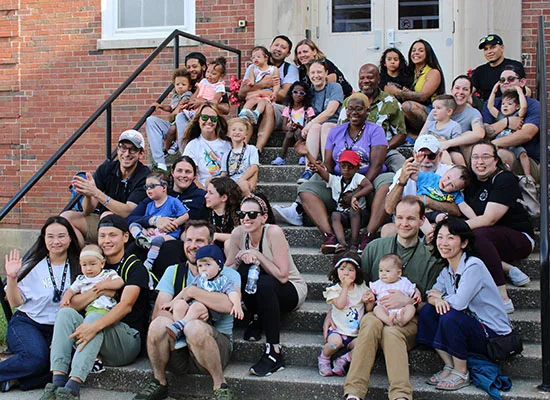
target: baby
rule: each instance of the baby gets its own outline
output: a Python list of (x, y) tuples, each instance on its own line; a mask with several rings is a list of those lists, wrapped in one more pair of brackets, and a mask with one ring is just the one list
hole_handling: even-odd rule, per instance
[(406, 278), (402, 276), (403, 264), (399, 256), (392, 254), (388, 254), (380, 259), (379, 266), (379, 280), (369, 283), (372, 292), (365, 295), (370, 297), (376, 295), (377, 303), (373, 310), (376, 317), (389, 326), (393, 326), (395, 323), (402, 327), (412, 320), (416, 312), (414, 305), (410, 304), (398, 309), (386, 309), (379, 301), (380, 298), (390, 294), (390, 291), (397, 290), (414, 299), (417, 304), (420, 300), (420, 294), (415, 285)]
[[(241, 305), (241, 298), (240, 289), (229, 279), (225, 276), (221, 274), (224, 261), (222, 250), (217, 245), (207, 245), (200, 248), (196, 254), (196, 261), (199, 273), (193, 281), (191, 285), (210, 292), (215, 292), (227, 294), (233, 306), (230, 314), (241, 320), (244, 315)], [(175, 349), (183, 348), (187, 345), (184, 332), (184, 327), (186, 323), (192, 320), (197, 320), (208, 321), (212, 323), (219, 319), (221, 314), (208, 308), (198, 301), (194, 301), (189, 304), (183, 299), (184, 291), (182, 291), (171, 301), (160, 307), (164, 310), (172, 311), (175, 322), (166, 327), (168, 333), (175, 341)]]

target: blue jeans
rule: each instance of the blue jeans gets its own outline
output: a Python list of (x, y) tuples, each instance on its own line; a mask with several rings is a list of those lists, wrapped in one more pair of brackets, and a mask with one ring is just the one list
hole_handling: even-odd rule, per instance
[(14, 379), (18, 380), (22, 390), (28, 390), (44, 387), (46, 383), (50, 381), (51, 375), (49, 368), (49, 349), (53, 333), (53, 325), (40, 324), (31, 319), (24, 312), (16, 311), (8, 324), (6, 336), (9, 348), (14, 355), (8, 359), (0, 363), (0, 381), (5, 381)]

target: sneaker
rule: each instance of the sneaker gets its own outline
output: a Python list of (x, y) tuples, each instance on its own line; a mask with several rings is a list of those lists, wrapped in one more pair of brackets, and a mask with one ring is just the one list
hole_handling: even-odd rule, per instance
[(286, 165), (286, 163), (284, 159), (282, 157), (278, 156), (273, 160), (271, 161), (271, 165)]
[(528, 275), (527, 275), (518, 268), (516, 267), (512, 267), (509, 272), (508, 276), (511, 282), (514, 286), (524, 286), (530, 283), (530, 279)]
[(338, 243), (335, 248), (334, 253), (340, 253), (345, 251), (347, 247), (346, 245), (341, 245), (343, 244)]
[(55, 392), (57, 388), (53, 383), (48, 383), (45, 387), (42, 396), (38, 399), (41, 400), (55, 400), (56, 398)]
[(219, 388), (214, 390), (213, 395), (213, 400), (231, 400), (235, 399), (234, 393), (231, 390), (226, 383), (222, 383), (221, 387)]
[(322, 254), (333, 254), (335, 251), (338, 244), (337, 238), (336, 237), (333, 233), (329, 233), (324, 235), (324, 239), (322, 244), (321, 245), (321, 250)]
[(261, 322), (259, 319), (259, 315), (255, 314), (247, 327), (244, 332), (243, 339), (246, 341), (259, 341), (261, 338), (262, 327), (261, 326)]
[(510, 314), (514, 312), (515, 310), (513, 303), (511, 299), (507, 299), (509, 300), (503, 301), (504, 308), (507, 314)]
[(148, 250), (151, 248), (151, 239), (148, 237), (140, 233), (135, 239), (136, 244), (137, 246), (142, 248)]
[(105, 370), (102, 360), (101, 360), (98, 358), (96, 358), (96, 359), (93, 366), (91, 371), (89, 372), (96, 374), (104, 372)]
[(298, 164), (301, 165), (306, 165), (306, 158), (305, 156), (301, 156), (299, 159)]
[(301, 175), (297, 181), (297, 184), (301, 184), (306, 182), (309, 181), (314, 174), (313, 171), (309, 170), (305, 170)]
[(77, 395), (74, 395), (69, 387), (60, 387), (55, 390), (54, 396), (55, 395), (54, 399), (59, 400), (79, 400), (81, 396)]
[(258, 362), (249, 369), (250, 373), (259, 376), (268, 376), (275, 372), (279, 371), (285, 368), (282, 353), (277, 354), (271, 347), (268, 342), (266, 345), (266, 351)]
[(298, 226), (303, 226), (303, 216), (297, 212), (297, 203), (293, 203), (293, 204), (287, 207), (283, 207), (279, 205), (273, 205), (272, 209), (273, 209), (276, 219), (281, 220), (291, 225)]
[(162, 400), (168, 398), (168, 393), (167, 386), (162, 386), (157, 379), (153, 378), (133, 399), (134, 400)]
[(352, 395), (347, 395), (346, 400), (361, 400), (360, 398)]
[(256, 125), (257, 124), (257, 120), (256, 116), (250, 109), (244, 108), (243, 108), (238, 115), (239, 118), (245, 118), (249, 120), (249, 121), (252, 125)]
[(360, 252), (359, 251), (358, 248), (359, 247), (355, 245), (351, 245), (349, 248), (349, 251), (356, 253)]
[(165, 163), (157, 163), (155, 170), (159, 172), (163, 172), (164, 173), (168, 172), (168, 169)]
[(330, 358), (322, 357), (322, 355), (321, 354), (318, 358), (318, 366), (319, 374), (324, 377), (333, 375), (332, 371)]
[(359, 252), (361, 253), (370, 242), (375, 239), (374, 235), (368, 232), (366, 232), (363, 236), (359, 245)]
[(174, 141), (171, 145), (167, 152), (168, 155), (172, 155), (176, 154), (178, 150), (178, 146), (177, 141)]
[(333, 365), (334, 363), (334, 369), (333, 367), (332, 372), (336, 375), (340, 376), (344, 376), (346, 373), (346, 369), (350, 361), (349, 360), (349, 353), (340, 356), (335, 359)]
[(173, 323), (166, 326), (168, 333), (175, 341), (175, 348), (176, 350), (187, 346), (184, 331), (184, 323), (181, 321), (177, 321)]
[(19, 386), (18, 381), (14, 379), (12, 380), (8, 380), (1, 382), (0, 383), (0, 392), (7, 392), (11, 390), (13, 388)]

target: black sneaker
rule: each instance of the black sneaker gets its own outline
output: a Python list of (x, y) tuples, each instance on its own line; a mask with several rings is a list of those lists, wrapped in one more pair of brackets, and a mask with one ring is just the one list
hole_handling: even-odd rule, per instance
[(252, 315), (252, 319), (249, 324), (245, 330), (243, 337), (244, 341), (259, 341), (261, 338), (261, 334), (262, 330), (261, 323), (257, 314)]
[(278, 354), (272, 349), (269, 343), (266, 346), (266, 351), (260, 360), (254, 365), (249, 369), (250, 373), (259, 376), (268, 376), (275, 372), (285, 369), (282, 352)]
[(162, 386), (157, 379), (153, 378), (133, 399), (134, 400), (162, 400), (168, 398), (168, 393), (167, 386)]

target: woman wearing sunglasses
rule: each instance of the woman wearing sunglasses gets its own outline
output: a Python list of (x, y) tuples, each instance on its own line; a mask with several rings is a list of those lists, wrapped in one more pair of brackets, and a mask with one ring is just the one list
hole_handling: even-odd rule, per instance
[(195, 162), (198, 169), (198, 173), (196, 181), (197, 186), (204, 189), (208, 179), (220, 175), (223, 156), (231, 150), (231, 144), (226, 135), (227, 131), (227, 121), (221, 116), (215, 104), (206, 102), (199, 107), (193, 119), (185, 131), (180, 148), (184, 148), (183, 154), (191, 157)]
[(13, 250), (5, 257), (6, 287), (6, 296), (10, 306), (17, 310), (8, 324), (6, 337), (9, 349), (14, 355), (0, 363), (0, 391), (5, 392), (16, 386), (20, 386), (22, 390), (30, 390), (44, 386), (50, 380), (50, 347), (56, 315), (59, 309), (62, 296), (65, 291), (80, 272), (79, 256), (80, 252), (80, 245), (71, 224), (63, 217), (55, 216), (47, 219), (40, 231), (40, 235), (24, 260), (20, 259), (18, 250)]
[[(285, 368), (280, 343), (280, 312), (289, 312), (302, 305), (307, 294), (307, 287), (294, 263), (290, 252), (289, 245), (281, 228), (272, 224), (274, 217), (270, 206), (265, 196), (251, 195), (244, 198), (237, 214), (241, 221), (241, 225), (234, 229), (231, 235), (230, 248), (226, 264), (234, 266), (241, 274), (243, 293), (243, 300), (250, 314), (251, 320), (244, 334), (244, 340), (259, 341), (263, 330), (266, 335), (266, 349), (260, 360), (250, 368), (250, 373), (261, 376), (266, 376)], [(250, 269), (255, 264), (260, 270), (255, 293), (246, 293), (246, 286)]]

